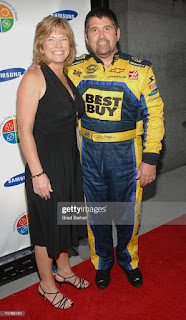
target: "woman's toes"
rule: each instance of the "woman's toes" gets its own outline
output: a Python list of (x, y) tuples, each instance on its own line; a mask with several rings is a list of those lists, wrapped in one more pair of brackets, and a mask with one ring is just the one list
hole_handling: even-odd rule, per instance
[(87, 289), (90, 285), (90, 284), (86, 279), (85, 281), (85, 286)]
[(70, 299), (68, 299), (65, 304), (64, 309), (68, 309), (69, 308), (73, 305), (73, 301)]

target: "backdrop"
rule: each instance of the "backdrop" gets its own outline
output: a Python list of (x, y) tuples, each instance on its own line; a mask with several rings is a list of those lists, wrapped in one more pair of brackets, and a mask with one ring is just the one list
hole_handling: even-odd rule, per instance
[(19, 139), (17, 132), (16, 111), (16, 92), (21, 79), (24, 72), (32, 62), (32, 54), (33, 40), (36, 24), (46, 16), (55, 15), (67, 19), (70, 23), (74, 32), (77, 46), (77, 56), (87, 52), (84, 40), (84, 20), (86, 15), (90, 9), (90, 1), (86, 0), (34, 0), (30, 1), (22, 0), (12, 0), (8, 1), (0, 0), (0, 100), (0, 157), (1, 161), (0, 170), (0, 214), (1, 218), (0, 229), (0, 257), (25, 248), (30, 246), (29, 225), (29, 215), (27, 210), (24, 181), (24, 168), (25, 164), (20, 150)]

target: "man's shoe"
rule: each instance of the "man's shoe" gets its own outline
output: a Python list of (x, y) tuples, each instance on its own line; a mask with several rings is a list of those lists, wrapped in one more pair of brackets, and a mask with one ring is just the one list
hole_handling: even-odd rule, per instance
[(96, 275), (95, 281), (98, 288), (100, 289), (104, 289), (109, 286), (110, 280), (110, 273), (111, 269), (106, 269), (108, 270), (97, 270)]
[(125, 272), (129, 282), (135, 287), (141, 287), (143, 283), (143, 277), (141, 271), (140, 272), (139, 268), (137, 268), (133, 270), (128, 270), (124, 269), (124, 273)]

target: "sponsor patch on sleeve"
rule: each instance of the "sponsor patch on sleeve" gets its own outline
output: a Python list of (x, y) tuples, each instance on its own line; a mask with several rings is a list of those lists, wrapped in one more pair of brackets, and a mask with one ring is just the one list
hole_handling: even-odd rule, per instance
[(154, 84), (150, 84), (149, 87), (150, 89), (154, 89), (158, 87), (157, 86), (156, 83), (152, 83)]
[(129, 71), (128, 78), (131, 80), (138, 80), (138, 76), (139, 72), (137, 71)]
[(154, 90), (150, 92), (148, 96), (150, 96), (150, 97), (158, 93), (158, 89), (157, 88), (155, 89)]

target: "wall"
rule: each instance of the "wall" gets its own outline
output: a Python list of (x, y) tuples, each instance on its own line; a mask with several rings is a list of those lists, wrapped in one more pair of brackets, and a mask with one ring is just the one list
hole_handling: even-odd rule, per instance
[(164, 146), (161, 159), (161, 164), (158, 171), (163, 172), (171, 170), (186, 164), (186, 0), (180, 0), (109, 0), (109, 6), (117, 15), (121, 29), (121, 33), (120, 46), (122, 51), (144, 59), (150, 60), (153, 64), (153, 68), (155, 73), (158, 87), (165, 105), (165, 124), (166, 134), (163, 142)]

